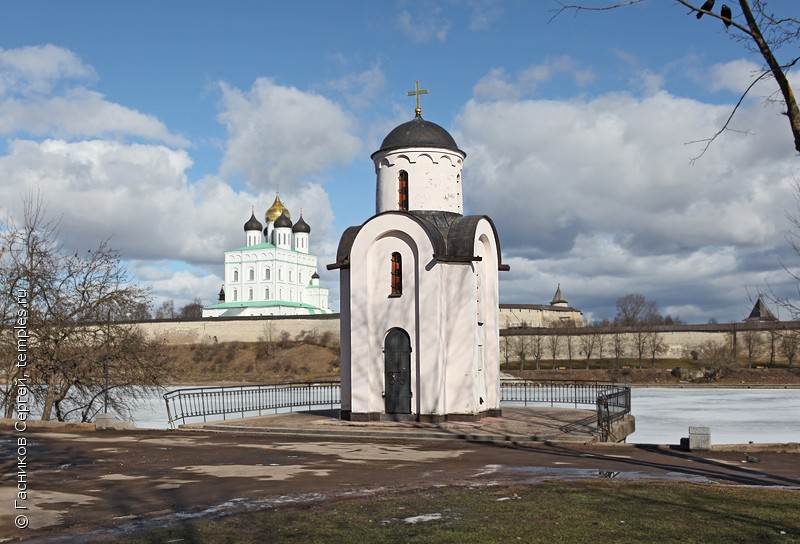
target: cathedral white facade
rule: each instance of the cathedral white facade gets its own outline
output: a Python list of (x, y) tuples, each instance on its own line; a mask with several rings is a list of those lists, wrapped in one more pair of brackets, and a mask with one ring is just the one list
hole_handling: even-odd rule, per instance
[(472, 420), (500, 414), (499, 375), (499, 322), (498, 271), (509, 268), (502, 264), (498, 234), (489, 216), (463, 216), (461, 170), (466, 155), (444, 128), (423, 119), (418, 103), (415, 119), (392, 130), (372, 157), (376, 174), (376, 214), (359, 226), (350, 227), (342, 234), (335, 262), (327, 268), (340, 270), (342, 418), (361, 421), (409, 419), (423, 421)]
[(320, 286), (317, 270), (318, 257), (309, 253), (310, 227), (301, 216), (293, 225), (290, 213), (276, 195), (275, 201), (265, 214), (266, 227), (252, 214), (244, 226), (245, 236), (245, 246), (227, 251), (224, 258), (224, 283), (219, 295), (219, 303), (203, 308), (203, 317), (277, 316), (282, 315), (312, 315), (332, 313), (328, 300), (328, 289)]

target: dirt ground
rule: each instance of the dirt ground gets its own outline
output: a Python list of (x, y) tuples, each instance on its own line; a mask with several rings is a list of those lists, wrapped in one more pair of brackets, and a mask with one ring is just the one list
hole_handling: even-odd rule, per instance
[[(553, 479), (563, 480), (620, 479), (689, 481), (701, 485), (749, 485), (800, 488), (800, 453), (758, 452), (755, 456), (739, 451), (682, 452), (668, 447), (621, 445), (574, 445), (558, 443), (477, 442), (458, 438), (438, 440), (424, 439), (388, 440), (340, 437), (295, 436), (193, 431), (90, 432), (71, 429), (30, 429), (26, 430), (27, 498), (20, 502), (26, 509), (14, 509), (19, 432), (0, 429), (0, 466), (5, 484), (0, 488), (0, 541), (57, 542), (113, 542), (118, 536), (181, 523), (189, 519), (217, 517), (282, 505), (335, 500), (340, 497), (382, 495), (451, 486), (473, 487), (512, 484), (530, 484)], [(15, 527), (22, 514), (29, 525), (22, 530)]]

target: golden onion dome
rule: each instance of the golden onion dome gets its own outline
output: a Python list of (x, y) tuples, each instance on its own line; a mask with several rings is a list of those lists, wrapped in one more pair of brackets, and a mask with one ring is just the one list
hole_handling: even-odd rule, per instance
[(277, 194), (275, 200), (265, 214), (265, 218), (266, 222), (273, 222), (279, 218), (284, 213), (288, 219), (292, 219), (289, 211), (283, 204)]

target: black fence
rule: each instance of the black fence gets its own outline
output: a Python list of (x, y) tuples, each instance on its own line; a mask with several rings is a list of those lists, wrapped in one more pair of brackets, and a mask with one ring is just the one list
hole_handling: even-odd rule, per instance
[[(202, 418), (206, 422), (208, 417), (221, 415), (224, 420), (230, 415), (243, 417), (286, 410), (309, 409), (316, 406), (328, 406), (332, 409), (341, 405), (341, 388), (339, 381), (260, 385), (199, 387), (178, 389), (164, 394), (170, 426), (179, 420), (184, 424), (187, 418)], [(501, 382), (500, 391), (501, 402), (528, 405), (545, 404), (554, 405), (596, 406), (598, 427), (604, 441), (610, 436), (612, 423), (631, 411), (630, 386), (599, 382), (561, 381), (539, 381), (522, 380)]]
[(197, 387), (173, 390), (164, 395), (169, 422), (172, 427), (179, 419), (183, 424), (187, 418), (202, 418), (206, 422), (208, 417), (221, 415), (224, 420), (229, 414), (241, 417), (262, 415), (266, 412), (276, 413), (281, 409), (291, 411), (301, 408), (309, 408), (317, 406), (329, 406), (333, 408), (341, 404), (341, 391), (340, 382), (313, 382), (261, 385)]

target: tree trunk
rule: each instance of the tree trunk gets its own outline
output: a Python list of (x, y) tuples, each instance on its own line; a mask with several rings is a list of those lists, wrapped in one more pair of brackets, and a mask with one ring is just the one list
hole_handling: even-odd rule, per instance
[(787, 107), (786, 114), (789, 120), (794, 140), (795, 148), (800, 153), (800, 109), (797, 104), (790, 85), (783, 69), (775, 58), (769, 46), (763, 36), (755, 20), (751, 11), (747, 0), (739, 0), (742, 11), (751, 33), (753, 40), (759, 49), (779, 87)]

